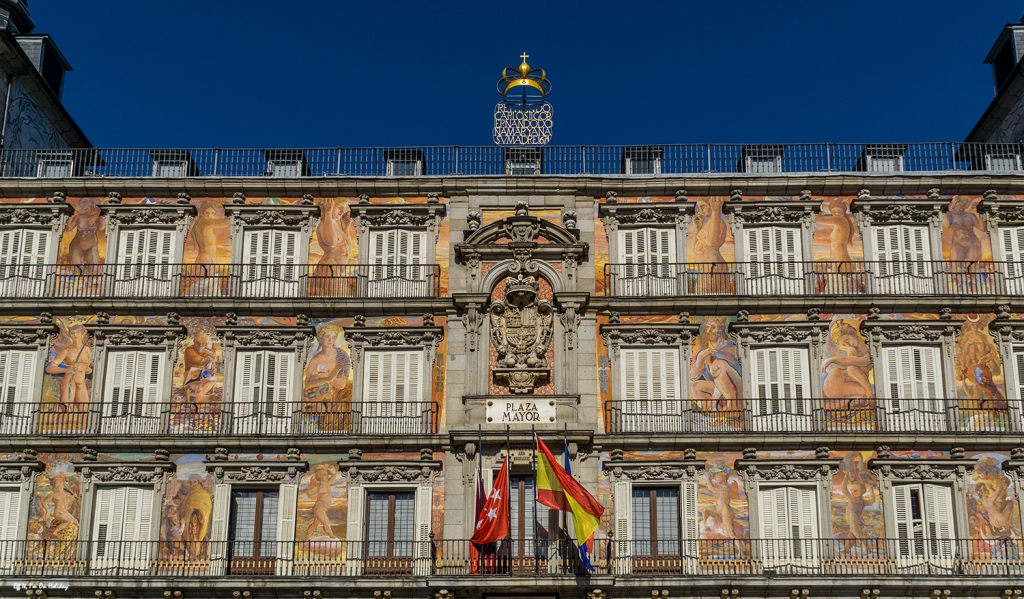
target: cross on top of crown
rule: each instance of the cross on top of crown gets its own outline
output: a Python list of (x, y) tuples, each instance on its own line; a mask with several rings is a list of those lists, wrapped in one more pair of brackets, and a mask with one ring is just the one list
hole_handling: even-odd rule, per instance
[(524, 63), (529, 56), (528, 54), (524, 52), (525, 53), (521, 54), (521, 58), (523, 59)]

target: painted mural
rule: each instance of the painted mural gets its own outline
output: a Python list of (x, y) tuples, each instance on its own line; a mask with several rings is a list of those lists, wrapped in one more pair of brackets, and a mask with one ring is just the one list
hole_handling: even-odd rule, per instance
[(750, 538), (747, 499), (741, 478), (732, 465), (742, 456), (732, 453), (707, 455), (706, 471), (698, 477), (698, 519), (700, 538), (722, 542), (710, 545), (712, 552), (721, 551), (723, 556), (729, 557), (739, 555), (742, 545), (734, 542), (738, 539)]
[(1007, 456), (995, 453), (977, 453), (968, 456), (979, 460), (970, 476), (967, 497), (967, 508), (969, 528), (969, 535), (972, 540), (972, 550), (980, 554), (987, 554), (993, 559), (1016, 558), (1020, 556), (1007, 554), (1017, 546), (999, 542), (1022, 538), (1019, 510), (1012, 486), (1012, 481), (1001, 467)]
[(161, 545), (161, 551), (170, 556), (179, 556), (189, 560), (201, 560), (209, 558), (209, 535), (212, 512), (212, 481), (207, 475), (203, 461), (204, 455), (184, 455), (175, 460), (177, 466), (175, 476), (168, 484), (162, 509), (160, 528), (160, 539), (166, 542)]
[(821, 384), (825, 417), (833, 422), (843, 430), (873, 429), (875, 416), (875, 396), (872, 360), (867, 342), (859, 331), (863, 317), (854, 315), (833, 315), (826, 340), (821, 371)]
[(10, 85), (5, 134), (5, 149), (44, 149), (67, 148), (68, 145), (44, 113), (36, 106), (25, 86), (15, 77)]
[(73, 557), (75, 552), (75, 542), (79, 537), (79, 528), (81, 512), (81, 494), (79, 477), (71, 465), (73, 454), (50, 454), (40, 457), (46, 464), (45, 471), (37, 476), (35, 494), (30, 504), (27, 531), (27, 539), (31, 541), (46, 541), (46, 543), (31, 544), (32, 548), (41, 552), (46, 551), (49, 556)]
[(95, 322), (95, 316), (82, 317), (70, 316), (53, 319), (60, 332), (51, 344), (44, 371), (41, 405), (40, 429), (44, 432), (53, 431), (71, 432), (78, 430), (85, 431), (87, 427), (93, 377), (92, 342), (85, 325)]
[(1005, 394), (1003, 371), (999, 350), (989, 332), (989, 324), (996, 316), (992, 314), (978, 315), (965, 315), (960, 337), (957, 342), (954, 369), (957, 387), (956, 392), (959, 399), (961, 426), (971, 430), (1010, 430), (1008, 406)]
[(719, 421), (723, 419), (735, 426), (742, 427), (743, 398), (742, 369), (736, 344), (728, 335), (728, 318), (715, 316), (704, 318), (692, 349), (691, 359), (690, 380), (691, 396), (694, 400), (694, 410), (702, 417)]

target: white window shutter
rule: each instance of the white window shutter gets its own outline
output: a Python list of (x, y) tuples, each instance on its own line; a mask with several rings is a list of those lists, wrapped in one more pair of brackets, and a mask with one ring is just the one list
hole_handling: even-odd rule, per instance
[(142, 262), (142, 254), (139, 248), (138, 238), (142, 231), (134, 229), (122, 229), (119, 236), (116, 260), (118, 264), (137, 264)]
[(432, 523), (431, 519), (432, 505), (432, 486), (421, 485), (416, 488), (415, 497), (415, 557), (422, 559), (431, 557), (430, 536)]
[(211, 575), (223, 575), (225, 568), (224, 561), (228, 554), (228, 521), (230, 512), (231, 484), (215, 484), (213, 490), (213, 504), (210, 529), (210, 547)]
[(348, 491), (346, 548), (347, 552), (347, 562), (346, 574), (355, 575), (360, 574), (362, 567), (361, 559), (363, 555), (364, 525), (366, 514), (366, 510), (364, 506), (365, 494), (363, 487), (349, 486)]
[(613, 484), (613, 502), (615, 521), (615, 555), (617, 559), (616, 573), (628, 573), (632, 567), (630, 562), (632, 539), (632, 484), (628, 481), (618, 481)]
[[(954, 539), (953, 515), (951, 487), (946, 485), (924, 484), (923, 489), (924, 493), (925, 515), (927, 519), (928, 537), (933, 540), (948, 541)], [(938, 543), (943, 554), (950, 553), (951, 543)]]
[(134, 357), (133, 352), (123, 351), (112, 351), (107, 353), (107, 367), (105, 376), (104, 411), (104, 416), (111, 417), (121, 414), (122, 405), (131, 399), (125, 396), (129, 393), (128, 385), (130, 378), (129, 371), (134, 369)]
[(1016, 391), (1017, 393), (1015, 399), (1024, 399), (1024, 347), (1015, 347), (1013, 353), (1015, 368), (1016, 382)]
[(262, 352), (256, 351), (245, 351), (237, 353), (236, 364), (236, 379), (232, 410), (235, 417), (240, 418), (251, 416), (253, 412), (253, 403), (257, 400), (256, 395), (257, 391), (256, 384), (257, 371), (262, 369)]
[(276, 575), (291, 575), (293, 563), (297, 501), (297, 484), (282, 484), (279, 488), (279, 495), (276, 536), (277, 545), (276, 550), (277, 563), (276, 570)]
[(622, 398), (625, 403), (623, 407), (624, 411), (629, 412), (636, 412), (636, 407), (635, 402), (638, 401), (638, 379), (639, 379), (637, 367), (638, 359), (638, 353), (644, 350), (624, 349), (621, 352), (621, 371), (623, 396)]
[[(636, 239), (637, 231), (634, 229), (619, 230), (619, 247), (618, 249), (620, 262), (626, 264), (637, 264), (637, 250)], [(627, 269), (626, 276), (636, 276)]]
[(384, 391), (382, 387), (382, 370), (383, 366), (382, 361), (384, 354), (378, 351), (365, 351), (364, 355), (366, 363), (363, 382), (364, 412), (371, 416), (376, 415), (378, 408), (384, 397)]
[(20, 489), (0, 489), (0, 539), (4, 544), (1, 556), (9, 559), (12, 555), (13, 542), (20, 540), (18, 534), (18, 528), (20, 521)]
[(124, 490), (124, 511), (122, 540), (128, 542), (150, 541), (152, 530), (152, 512), (153, 488), (127, 487)]
[(35, 377), (37, 355), (36, 351), (20, 350), (0, 351), (0, 389), (4, 405), (2, 414), (15, 420), (3, 424), (3, 430), (10, 434), (29, 432), (25, 428), (29, 423), (26, 419), (30, 417), (36, 395), (33, 389), (33, 384)]
[(699, 553), (699, 524), (698, 491), (696, 481), (688, 480), (681, 483), (680, 492), (680, 507), (681, 511), (680, 518), (683, 541), (683, 558), (697, 558)]
[(291, 392), (295, 358), (294, 354), (286, 352), (276, 352), (277, 366), (277, 379), (275, 385), (274, 396), (268, 397), (273, 403), (271, 408), (274, 416), (281, 417), (289, 417), (292, 411), (291, 399)]
[(817, 521), (818, 515), (816, 490), (812, 488), (792, 488), (788, 490), (792, 498), (791, 505), (795, 509), (792, 513), (793, 522), (792, 527), (793, 537), (805, 540), (812, 540), (818, 538), (818, 530)]
[[(893, 504), (894, 526), (897, 538), (903, 540), (910, 539), (913, 526), (911, 520), (910, 489), (911, 485), (893, 485), (892, 490)], [(910, 551), (908, 544), (900, 543), (900, 554), (905, 557), (909, 555)]]
[[(761, 533), (763, 538), (770, 541), (784, 539), (788, 537), (788, 521), (786, 517), (788, 509), (786, 487), (774, 488), (762, 489), (759, 496), (760, 502), (760, 511)], [(778, 546), (774, 543), (769, 543), (769, 547), (774, 549)]]
[(423, 400), (423, 377), (422, 352), (418, 351), (410, 351), (406, 353), (406, 362), (408, 370), (407, 381), (407, 389), (406, 402), (419, 402)]
[(140, 363), (145, 365), (144, 379), (139, 382), (145, 385), (145, 395), (141, 399), (142, 404), (141, 415), (147, 418), (156, 418), (159, 414), (159, 409), (162, 373), (162, 357), (161, 352), (140, 352), (141, 356)]

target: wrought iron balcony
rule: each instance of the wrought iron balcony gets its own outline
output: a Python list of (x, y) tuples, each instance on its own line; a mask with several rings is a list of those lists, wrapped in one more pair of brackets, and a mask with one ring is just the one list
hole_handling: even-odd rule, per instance
[(676, 174), (737, 173), (772, 176), (784, 173), (828, 173), (843, 172), (898, 175), (907, 172), (923, 173), (975, 171), (989, 173), (1021, 172), (1022, 144), (988, 144), (949, 142), (889, 144), (839, 143), (781, 144), (681, 144), (630, 146), (551, 146), (523, 149), (483, 146), (373, 148), (251, 149), (105, 149), (29, 150), (9, 149), (0, 151), (0, 178), (128, 177), (189, 178), (208, 177), (271, 177), (278, 178), (371, 176), (388, 177), (519, 175), (627, 175), (653, 177)]
[(738, 296), (782, 296), (951, 295), (997, 296), (1024, 293), (1024, 262), (907, 261), (871, 261), (867, 262), (774, 262), (605, 264), (605, 295), (615, 297)]
[(856, 433), (873, 432), (951, 432), (988, 433), (1018, 432), (1024, 429), (1020, 400), (923, 399), (783, 399), (722, 399), (718, 398), (641, 401), (610, 400), (605, 402), (606, 430), (610, 433), (664, 433), (735, 434), (739, 432), (753, 432), (761, 434), (786, 434), (802, 432)]
[(68, 405), (49, 403), (8, 403), (0, 405), (0, 435), (10, 436), (35, 435), (59, 437), (89, 435), (128, 437), (184, 436), (190, 437), (257, 436), (267, 437), (357, 435), (415, 435), (436, 433), (438, 425), (438, 405), (432, 402), (360, 403), (335, 403), (310, 400), (303, 402), (278, 402), (256, 405), (231, 405), (218, 402), (202, 403), (193, 402), (153, 403), (136, 402)]
[(405, 298), (437, 297), (440, 293), (440, 265), (372, 265), (364, 264), (342, 265), (303, 264), (285, 265), (255, 264), (106, 264), (88, 265), (66, 264), (0, 264), (0, 296), (11, 298), (106, 298), (115, 299), (138, 298), (343, 298), (360, 297)]
[[(396, 541), (224, 541), (0, 541), (0, 573), (9, 580), (20, 576), (103, 577), (209, 577), (258, 576), (405, 577), (572, 576), (583, 573), (578, 552), (571, 539), (503, 540), (477, 553), (466, 540)], [(825, 538), (749, 539), (745, 538), (634, 540), (596, 539), (589, 556), (596, 573), (630, 577), (746, 577), (847, 575), (904, 577), (910, 575), (973, 577), (1021, 576), (1024, 572), (1024, 549), (1021, 538), (932, 539), (919, 536), (908, 538)]]

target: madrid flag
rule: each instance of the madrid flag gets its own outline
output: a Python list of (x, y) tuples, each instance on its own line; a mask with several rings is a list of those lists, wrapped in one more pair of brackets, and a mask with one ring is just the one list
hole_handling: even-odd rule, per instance
[(506, 458), (500, 470), (491, 492), (477, 516), (474, 535), (471, 540), (472, 543), (480, 545), (489, 544), (508, 537), (510, 533), (509, 514), (509, 486), (508, 459)]

